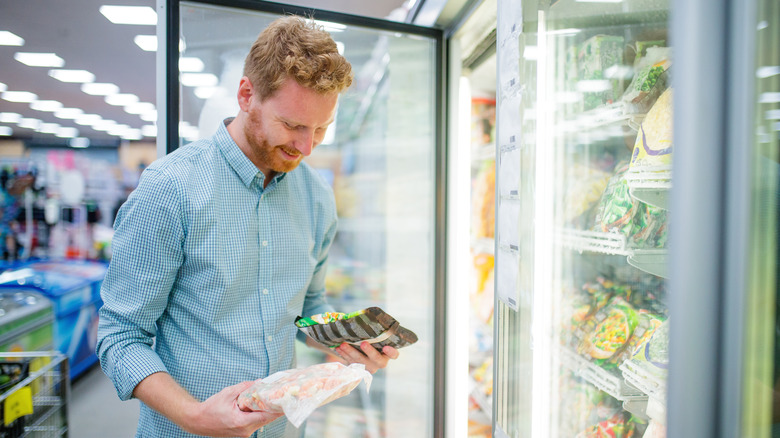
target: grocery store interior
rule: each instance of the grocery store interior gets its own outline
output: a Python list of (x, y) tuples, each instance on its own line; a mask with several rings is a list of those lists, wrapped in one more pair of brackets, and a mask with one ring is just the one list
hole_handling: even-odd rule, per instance
[[(213, 135), (222, 120), (239, 112), (236, 94), (246, 53), (259, 32), (278, 16), (292, 13), (312, 19), (329, 32), (354, 71), (353, 85), (341, 94), (336, 115), (321, 144), (305, 160), (333, 190), (339, 228), (329, 251), (325, 284), (328, 302), (342, 314), (324, 322), (309, 314), (311, 324), (341, 327), (379, 307), (392, 323), (379, 324), (373, 343), (390, 338), (401, 326), (408, 334), (399, 356), (367, 381), (307, 413), (300, 429), (287, 424), (288, 436), (402, 438), (780, 437), (780, 163), (780, 3), (775, 0), (303, 0), (276, 2), (246, 0), (32, 0), (0, 2), (0, 437), (135, 437), (141, 404), (137, 399), (122, 401), (95, 353), (103, 282), (111, 260), (115, 218), (150, 164), (192, 142)], [(331, 361), (330, 356), (296, 342), (296, 367), (303, 368)], [(316, 337), (316, 331), (299, 324), (300, 332)]]

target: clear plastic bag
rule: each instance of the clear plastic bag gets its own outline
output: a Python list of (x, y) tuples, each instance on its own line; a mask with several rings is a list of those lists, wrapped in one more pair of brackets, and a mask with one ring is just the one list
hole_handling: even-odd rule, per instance
[(363, 364), (352, 364), (348, 366), (336, 362), (313, 365), (305, 368), (281, 371), (259, 380), (239, 396), (237, 401), (239, 408), (245, 411), (261, 411), (283, 413), (295, 427), (299, 427), (316, 408), (348, 394), (363, 380), (366, 384), (367, 391), (373, 378)]

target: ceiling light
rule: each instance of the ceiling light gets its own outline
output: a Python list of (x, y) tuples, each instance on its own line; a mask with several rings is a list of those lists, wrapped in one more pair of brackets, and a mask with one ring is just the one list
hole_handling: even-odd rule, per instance
[(0, 126), (0, 136), (8, 136), (12, 135), (12, 128), (6, 126), (2, 126), (1, 128)]
[(62, 108), (54, 112), (54, 116), (58, 118), (65, 119), (75, 119), (83, 114), (83, 110), (76, 108)]
[(149, 122), (156, 122), (157, 118), (157, 111), (155, 110), (156, 111), (151, 111), (147, 113), (144, 113), (140, 115), (141, 120)]
[(80, 125), (87, 125), (91, 126), (101, 121), (102, 117), (96, 114), (82, 114), (75, 118), (74, 122)]
[(155, 125), (145, 125), (141, 127), (141, 132), (144, 136), (151, 137), (155, 137), (157, 134), (157, 129)]
[(41, 120), (33, 118), (22, 118), (17, 124), (20, 128), (36, 129), (40, 126), (41, 122)]
[(139, 115), (145, 113), (155, 110), (155, 105), (151, 103), (143, 102), (135, 102), (137, 103), (132, 103), (125, 106), (124, 109), (127, 113), (131, 114), (135, 114)]
[(7, 85), (3, 83), (0, 83), (0, 92), (8, 90), (7, 89)]
[(108, 20), (115, 24), (150, 25), (157, 25), (157, 14), (153, 8), (146, 6), (124, 6), (104, 5), (99, 8), (100, 13), (104, 15)]
[(8, 31), (0, 31), (0, 45), (11, 46), (20, 46), (24, 45), (24, 39)]
[(16, 113), (6, 112), (0, 112), (0, 122), (5, 123), (18, 123), (21, 119), (22, 118), (20, 114)]
[(210, 87), (200, 86), (202, 87), (196, 87), (194, 91), (195, 96), (201, 99), (207, 99), (213, 96), (219, 87), (208, 86)]
[(759, 102), (762, 103), (775, 103), (780, 102), (780, 92), (764, 92), (766, 93), (762, 93), (759, 97)]
[(30, 103), (30, 108), (36, 110), (41, 111), (52, 112), (57, 110), (63, 107), (63, 104), (57, 101), (51, 100), (37, 100)]
[(63, 59), (53, 53), (40, 53), (18, 52), (14, 54), (14, 59), (26, 65), (33, 67), (62, 67), (65, 63)]
[(204, 62), (200, 58), (194, 57), (183, 57), (179, 59), (179, 70), (183, 72), (202, 72), (205, 67)]
[(136, 35), (134, 39), (135, 44), (139, 46), (142, 50), (147, 51), (153, 52), (157, 50), (157, 46), (158, 44), (156, 35)]
[(125, 124), (116, 124), (107, 130), (108, 134), (113, 135), (119, 136), (123, 134), (128, 130), (132, 128), (129, 125)]
[(74, 83), (86, 83), (93, 82), (95, 78), (94, 74), (90, 73), (89, 71), (83, 70), (77, 70), (55, 69), (48, 72), (49, 76), (54, 78), (63, 82)]
[(121, 138), (125, 140), (141, 140), (143, 137), (142, 133), (140, 129), (129, 129), (120, 135)]
[(85, 148), (89, 146), (90, 142), (91, 141), (87, 138), (83, 137), (75, 137), (68, 142), (71, 147), (78, 148)]
[(123, 94), (119, 94), (109, 95), (105, 97), (106, 103), (116, 106), (124, 106), (129, 104), (138, 102), (139, 98), (133, 94), (125, 93)]
[(216, 86), (218, 83), (218, 78), (214, 74), (208, 73), (185, 73), (181, 75), (181, 81), (182, 85), (187, 86), (193, 87), (206, 86)]
[(37, 100), (37, 95), (33, 93), (24, 91), (4, 91), (1, 96), (5, 100), (12, 102), (17, 102), (28, 103)]
[(63, 138), (71, 138), (78, 137), (79, 132), (77, 128), (69, 127), (62, 127), (54, 134), (58, 137)]
[(42, 133), (51, 134), (55, 134), (60, 127), (62, 126), (56, 123), (43, 123), (38, 127), (38, 132)]
[(116, 122), (112, 120), (102, 120), (95, 124), (91, 126), (94, 130), (103, 131), (107, 131), (112, 128), (116, 125)]
[(106, 95), (115, 94), (119, 92), (119, 88), (117, 85), (110, 83), (85, 83), (81, 85), (81, 89), (84, 93), (92, 95), (100, 95), (104, 96)]
[(757, 69), (756, 74), (758, 78), (766, 78), (774, 76), (780, 74), (780, 66), (762, 66)]

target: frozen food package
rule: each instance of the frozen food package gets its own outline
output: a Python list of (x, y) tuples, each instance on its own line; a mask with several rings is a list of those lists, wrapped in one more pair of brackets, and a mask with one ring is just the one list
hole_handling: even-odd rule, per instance
[(665, 247), (667, 234), (668, 211), (648, 204), (641, 203), (640, 208), (634, 218), (634, 224), (629, 241), (630, 247), (641, 248), (661, 248)]
[[(565, 190), (563, 208), (563, 216), (565, 221), (576, 227), (582, 222), (588, 223), (588, 212), (592, 211), (599, 200), (606, 187), (611, 175), (597, 168), (576, 163), (569, 168), (568, 182)], [(592, 222), (592, 215), (590, 219)]]
[(630, 164), (630, 168), (641, 167), (648, 167), (667, 166), (671, 164), (673, 148), (673, 136), (672, 87), (662, 93), (644, 119), (637, 134)]
[(607, 362), (606, 367), (609, 368), (617, 367), (626, 360), (630, 359), (637, 346), (648, 341), (654, 332), (664, 321), (662, 317), (643, 310), (637, 310), (637, 325), (627, 343), (616, 352)]
[(665, 379), (667, 373), (668, 363), (669, 331), (669, 319), (659, 326), (653, 333), (650, 338), (636, 347), (630, 360), (635, 368), (639, 368), (650, 374), (659, 378)]
[(366, 383), (366, 390), (370, 387), (372, 376), (362, 364), (353, 364), (346, 366), (340, 363), (333, 362), (313, 365), (305, 368), (280, 371), (257, 381), (237, 398), (237, 404), (242, 411), (261, 411), (283, 413), (295, 427), (299, 427), (316, 408), (348, 394), (362, 381)]
[(629, 166), (627, 163), (617, 165), (615, 174), (611, 177), (599, 202), (596, 218), (595, 231), (612, 232), (627, 236), (631, 234), (634, 226), (634, 216), (640, 208), (640, 203), (630, 196), (628, 184), (625, 177), (626, 172)]
[(593, 425), (576, 435), (576, 438), (630, 438), (636, 436), (636, 424), (633, 417), (624, 410), (615, 414), (610, 418)]
[[(584, 93), (584, 110), (592, 109), (602, 105), (617, 101), (620, 97), (624, 87), (621, 80), (608, 80), (605, 75), (605, 71), (611, 67), (622, 65), (624, 56), (624, 40), (623, 36), (605, 35), (597, 35), (586, 40), (578, 50), (578, 60), (577, 65), (579, 82), (577, 88)], [(596, 87), (596, 92), (593, 87), (591, 81), (608, 81), (608, 87)]]
[(330, 348), (338, 346), (345, 342), (356, 345), (366, 341), (370, 343), (379, 351), (387, 345), (397, 348), (405, 347), (416, 342), (417, 338), (416, 334), (400, 325), (398, 321), (378, 307), (371, 307), (347, 314), (334, 312), (319, 314), (308, 317), (298, 317), (295, 322), (296, 326), (309, 337), (320, 344)]
[(645, 56), (640, 57), (635, 63), (635, 75), (621, 98), (624, 114), (645, 114), (651, 108), (670, 83), (669, 72), (671, 65), (671, 49), (667, 47), (646, 47)]
[(607, 365), (609, 359), (626, 346), (639, 322), (639, 318), (635, 309), (622, 298), (618, 297), (612, 299), (606, 307), (597, 313), (595, 317), (598, 323), (584, 339), (579, 349), (580, 353), (588, 355), (600, 365)]

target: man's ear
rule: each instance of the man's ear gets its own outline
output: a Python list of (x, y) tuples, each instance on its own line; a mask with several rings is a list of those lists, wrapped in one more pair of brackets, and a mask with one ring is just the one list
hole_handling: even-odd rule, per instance
[(258, 96), (255, 96), (255, 92), (252, 84), (250, 80), (245, 76), (240, 79), (237, 95), (237, 100), (241, 111), (246, 112), (248, 111), (252, 98)]

